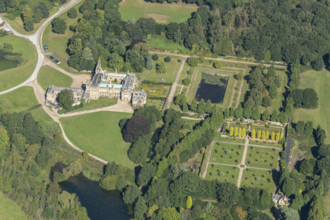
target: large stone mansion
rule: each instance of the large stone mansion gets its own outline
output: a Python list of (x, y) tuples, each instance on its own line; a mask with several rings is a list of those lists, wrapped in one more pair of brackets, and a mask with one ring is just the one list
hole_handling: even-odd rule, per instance
[(100, 60), (96, 67), (94, 77), (86, 82), (86, 87), (83, 91), (83, 89), (68, 88), (52, 86), (47, 90), (46, 95), (46, 105), (50, 106), (58, 106), (57, 97), (60, 92), (65, 89), (68, 89), (72, 91), (74, 96), (74, 105), (80, 104), (81, 99), (84, 99), (87, 103), (91, 100), (96, 100), (100, 98), (100, 97), (117, 98), (122, 101), (131, 102), (132, 105), (137, 107), (142, 106), (146, 103), (147, 99), (147, 95), (145, 91), (136, 91), (139, 81), (135, 74), (111, 73), (106, 71), (102, 69)]

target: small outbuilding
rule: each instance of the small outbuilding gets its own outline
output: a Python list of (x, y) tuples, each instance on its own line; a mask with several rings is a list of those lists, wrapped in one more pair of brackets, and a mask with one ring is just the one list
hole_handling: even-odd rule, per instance
[(282, 206), (286, 206), (290, 205), (290, 202), (288, 197), (283, 194), (272, 194), (272, 199), (275, 204)]

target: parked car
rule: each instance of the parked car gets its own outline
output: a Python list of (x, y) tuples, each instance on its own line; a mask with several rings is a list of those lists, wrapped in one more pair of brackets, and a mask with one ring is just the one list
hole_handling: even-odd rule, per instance
[(60, 61), (53, 57), (54, 56), (49, 56), (50, 59), (57, 64), (60, 64)]
[(49, 51), (48, 50), (48, 46), (46, 45), (43, 46), (45, 52)]

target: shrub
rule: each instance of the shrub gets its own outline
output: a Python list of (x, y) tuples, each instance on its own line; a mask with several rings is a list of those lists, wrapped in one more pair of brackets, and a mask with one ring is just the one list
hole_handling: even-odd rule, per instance
[(186, 86), (188, 86), (190, 83), (190, 79), (188, 78), (186, 78), (182, 80), (182, 84)]
[(68, 12), (68, 14), (67, 12), (68, 17), (73, 19), (77, 17), (78, 15), (77, 10), (75, 8), (71, 8)]
[(52, 26), (52, 30), (54, 33), (63, 34), (64, 34), (67, 27), (66, 23), (63, 19), (59, 18), (56, 18), (51, 22)]
[(84, 151), (82, 154), (82, 156), (84, 159), (88, 159), (89, 155), (87, 151)]
[(165, 63), (166, 62), (170, 62), (171, 60), (172, 59), (168, 56), (164, 58)]
[(221, 68), (222, 65), (220, 61), (216, 61), (213, 63), (213, 67), (217, 69)]
[(159, 58), (157, 54), (153, 54), (155, 55), (152, 55), (152, 59), (155, 61), (157, 61)]
[(189, 57), (187, 60), (187, 64), (191, 67), (196, 67), (199, 63), (199, 59), (197, 58)]

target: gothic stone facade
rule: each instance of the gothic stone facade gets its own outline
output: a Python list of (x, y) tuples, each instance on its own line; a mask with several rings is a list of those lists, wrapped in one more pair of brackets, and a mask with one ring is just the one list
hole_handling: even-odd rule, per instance
[(85, 91), (81, 89), (63, 88), (52, 86), (47, 90), (46, 97), (46, 103), (54, 105), (58, 105), (56, 99), (59, 92), (64, 89), (69, 89), (74, 92), (75, 100), (80, 103), (81, 98), (85, 99), (86, 101), (99, 99), (100, 97), (117, 98), (123, 101), (131, 102), (133, 106), (139, 107), (144, 105), (147, 100), (147, 95), (145, 91), (135, 91), (138, 85), (138, 80), (135, 74), (110, 73), (102, 69), (100, 61), (96, 67), (95, 74), (92, 79), (86, 83), (86, 89)]

